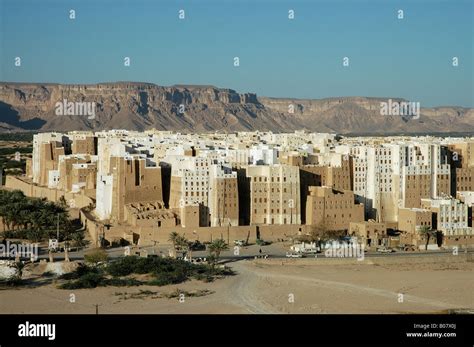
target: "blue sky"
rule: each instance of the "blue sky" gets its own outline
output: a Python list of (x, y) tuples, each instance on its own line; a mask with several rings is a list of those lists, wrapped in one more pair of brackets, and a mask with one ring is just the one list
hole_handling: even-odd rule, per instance
[[(0, 0), (0, 81), (22, 82), (90, 83), (120, 81), (144, 81), (162, 85), (183, 84), (208, 84), (275, 97), (317, 98), (340, 96), (402, 97), (414, 101), (420, 101), (422, 106), (456, 105), (474, 107), (474, 0), (186, 0), (40, 0)], [(22, 67), (14, 67), (14, 60), (18, 55), (22, 60)], [(131, 67), (125, 67), (122, 60), (127, 56), (131, 58)], [(69, 9), (76, 10), (76, 20), (69, 20)], [(295, 20), (288, 20), (288, 9), (295, 10)], [(184, 9), (186, 18), (181, 21), (178, 17), (179, 9)], [(452, 67), (453, 56), (459, 57), (459, 67)], [(404, 10), (404, 20), (397, 19), (398, 9)], [(240, 67), (234, 67), (234, 57), (240, 57)], [(343, 67), (343, 57), (349, 57), (349, 67)]]

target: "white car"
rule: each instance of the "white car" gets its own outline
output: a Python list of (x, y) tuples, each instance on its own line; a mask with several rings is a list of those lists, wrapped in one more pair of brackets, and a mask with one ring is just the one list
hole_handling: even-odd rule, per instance
[(382, 247), (381, 247), (377, 249), (377, 252), (382, 253), (390, 253), (394, 252), (394, 250), (390, 248)]
[(242, 240), (234, 240), (234, 244), (237, 246), (240, 246), (241, 247), (246, 245), (246, 241)]
[(202, 263), (207, 261), (207, 259), (206, 258), (196, 257), (197, 258), (192, 258), (191, 261), (193, 264), (197, 264)]
[(305, 254), (317, 254), (318, 252), (318, 250), (316, 249), (308, 248), (310, 249), (305, 249), (301, 251)]
[(287, 258), (301, 258), (304, 256), (301, 254), (297, 253), (287, 252), (286, 255)]

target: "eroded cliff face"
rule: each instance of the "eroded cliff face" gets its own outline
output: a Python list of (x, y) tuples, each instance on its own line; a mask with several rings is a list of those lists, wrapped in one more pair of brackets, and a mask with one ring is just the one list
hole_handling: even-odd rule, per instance
[[(153, 128), (186, 132), (262, 130), (269, 130), (277, 132), (304, 129), (312, 131), (331, 131), (340, 133), (455, 132), (474, 131), (474, 110), (458, 107), (423, 108), (419, 119), (404, 118), (399, 116), (383, 116), (380, 112), (380, 103), (388, 99), (359, 97), (312, 100), (258, 97), (253, 93), (240, 94), (230, 89), (222, 89), (211, 86), (194, 86), (180, 85), (165, 87), (147, 83), (119, 82), (90, 85), (35, 84), (17, 83), (0, 83), (0, 131), (33, 130), (97, 130), (117, 128), (140, 130)], [(56, 104), (65, 100), (69, 102), (83, 102), (94, 103), (95, 111), (95, 119), (82, 115), (57, 115)], [(393, 101), (402, 101), (393, 97)]]

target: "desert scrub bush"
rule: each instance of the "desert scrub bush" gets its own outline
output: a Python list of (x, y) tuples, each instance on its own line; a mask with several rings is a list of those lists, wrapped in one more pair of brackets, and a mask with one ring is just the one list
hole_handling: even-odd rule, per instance
[(206, 289), (202, 290), (198, 290), (189, 292), (184, 290), (178, 289), (175, 290), (165, 295), (164, 296), (169, 299), (176, 298), (180, 298), (181, 295), (184, 295), (186, 297), (199, 297), (209, 295), (214, 293), (214, 291), (208, 290)]
[(124, 287), (124, 286), (128, 287), (135, 286), (139, 286), (143, 284), (144, 283), (140, 281), (132, 278), (127, 278), (123, 279), (119, 278), (107, 278), (100, 282), (100, 286), (111, 286)]
[[(234, 274), (233, 271), (227, 268), (216, 268), (208, 265), (194, 264), (177, 259), (155, 257), (145, 258), (134, 256), (129, 256), (110, 261), (106, 267), (101, 267), (86, 265), (81, 265), (73, 272), (60, 276), (60, 279), (70, 281), (59, 286), (60, 288), (65, 289), (94, 288), (100, 286), (138, 286), (144, 284), (162, 286), (182, 283), (192, 278), (206, 282), (212, 282), (215, 278)], [(133, 278), (123, 278), (123, 277), (137, 274), (147, 274), (153, 276), (153, 279), (143, 282)], [(91, 261), (90, 264), (97, 264), (97, 261)]]
[(59, 286), (60, 289), (84, 289), (100, 287), (109, 286), (123, 287), (138, 286), (144, 283), (140, 281), (132, 278), (106, 278), (102, 272), (96, 272), (95, 271), (84, 273), (84, 274)]
[(185, 274), (180, 272), (162, 272), (164, 273), (155, 274), (156, 278), (155, 279), (150, 281), (149, 284), (152, 285), (162, 286), (166, 285), (177, 284), (181, 283), (187, 280), (188, 278), (189, 277)]
[(100, 273), (90, 272), (83, 275), (75, 280), (70, 281), (60, 285), (59, 288), (62, 289), (80, 289), (95, 288), (100, 285), (104, 280), (104, 276)]
[(59, 275), (59, 279), (70, 280), (78, 279), (85, 275), (90, 273), (94, 273), (98, 274), (100, 271), (98, 268), (89, 266), (84, 264), (80, 264), (73, 272), (67, 273), (60, 276)]
[(132, 274), (156, 274), (176, 272), (181, 272), (186, 274), (191, 273), (193, 269), (193, 265), (181, 260), (177, 260), (168, 258), (161, 258), (157, 257), (143, 258), (135, 256), (127, 256), (129, 257), (124, 257), (110, 263), (106, 271), (113, 276), (126, 276)]
[(111, 262), (107, 268), (107, 272), (111, 275), (116, 277), (129, 275), (133, 273), (141, 274), (145, 274), (150, 272), (149, 265), (150, 261), (146, 258), (136, 257), (138, 256), (127, 256)]
[(23, 283), (22, 279), (15, 276), (10, 278), (0, 280), (0, 288), (17, 287), (22, 285)]
[(97, 266), (98, 264), (102, 262), (106, 262), (108, 259), (108, 255), (106, 251), (102, 249), (98, 248), (91, 250), (85, 254), (84, 255), (84, 259), (86, 263), (91, 264)]

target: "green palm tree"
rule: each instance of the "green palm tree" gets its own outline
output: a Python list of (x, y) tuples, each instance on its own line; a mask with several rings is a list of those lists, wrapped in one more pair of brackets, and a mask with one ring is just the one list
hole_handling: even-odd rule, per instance
[(188, 240), (183, 236), (179, 235), (176, 240), (176, 244), (179, 250), (180, 249), (186, 249), (188, 244)]
[(84, 235), (81, 231), (77, 231), (73, 233), (72, 233), (71, 237), (74, 247), (76, 247), (76, 251), (78, 251), (78, 250), (86, 245), (86, 243), (84, 239)]
[(189, 242), (184, 236), (178, 235), (176, 238), (176, 248), (185, 252), (186, 255), (190, 253), (190, 249)]
[(173, 245), (174, 249), (178, 248), (177, 247), (177, 243), (180, 235), (175, 231), (174, 231), (170, 233), (168, 241), (170, 241)]
[(27, 231), (27, 238), (33, 241), (39, 241), (45, 237), (56, 235), (56, 228), (58, 216), (62, 231), (62, 240), (68, 240), (68, 235), (71, 231), (67, 206), (63, 200), (57, 203), (49, 202), (45, 199), (33, 198), (26, 197), (23, 192), (16, 190), (12, 191), (0, 190), (0, 218), (6, 230), (17, 231), (23, 230)]
[(213, 262), (214, 264), (218, 262), (220, 255), (222, 251), (228, 250), (228, 246), (224, 240), (222, 239), (216, 239), (208, 246), (208, 250), (211, 257), (214, 261)]
[(421, 236), (425, 238), (426, 239), (425, 250), (429, 249), (428, 248), (428, 246), (431, 236), (434, 236), (434, 231), (428, 226), (423, 226), (421, 227), (420, 227), (418, 232), (422, 235)]

